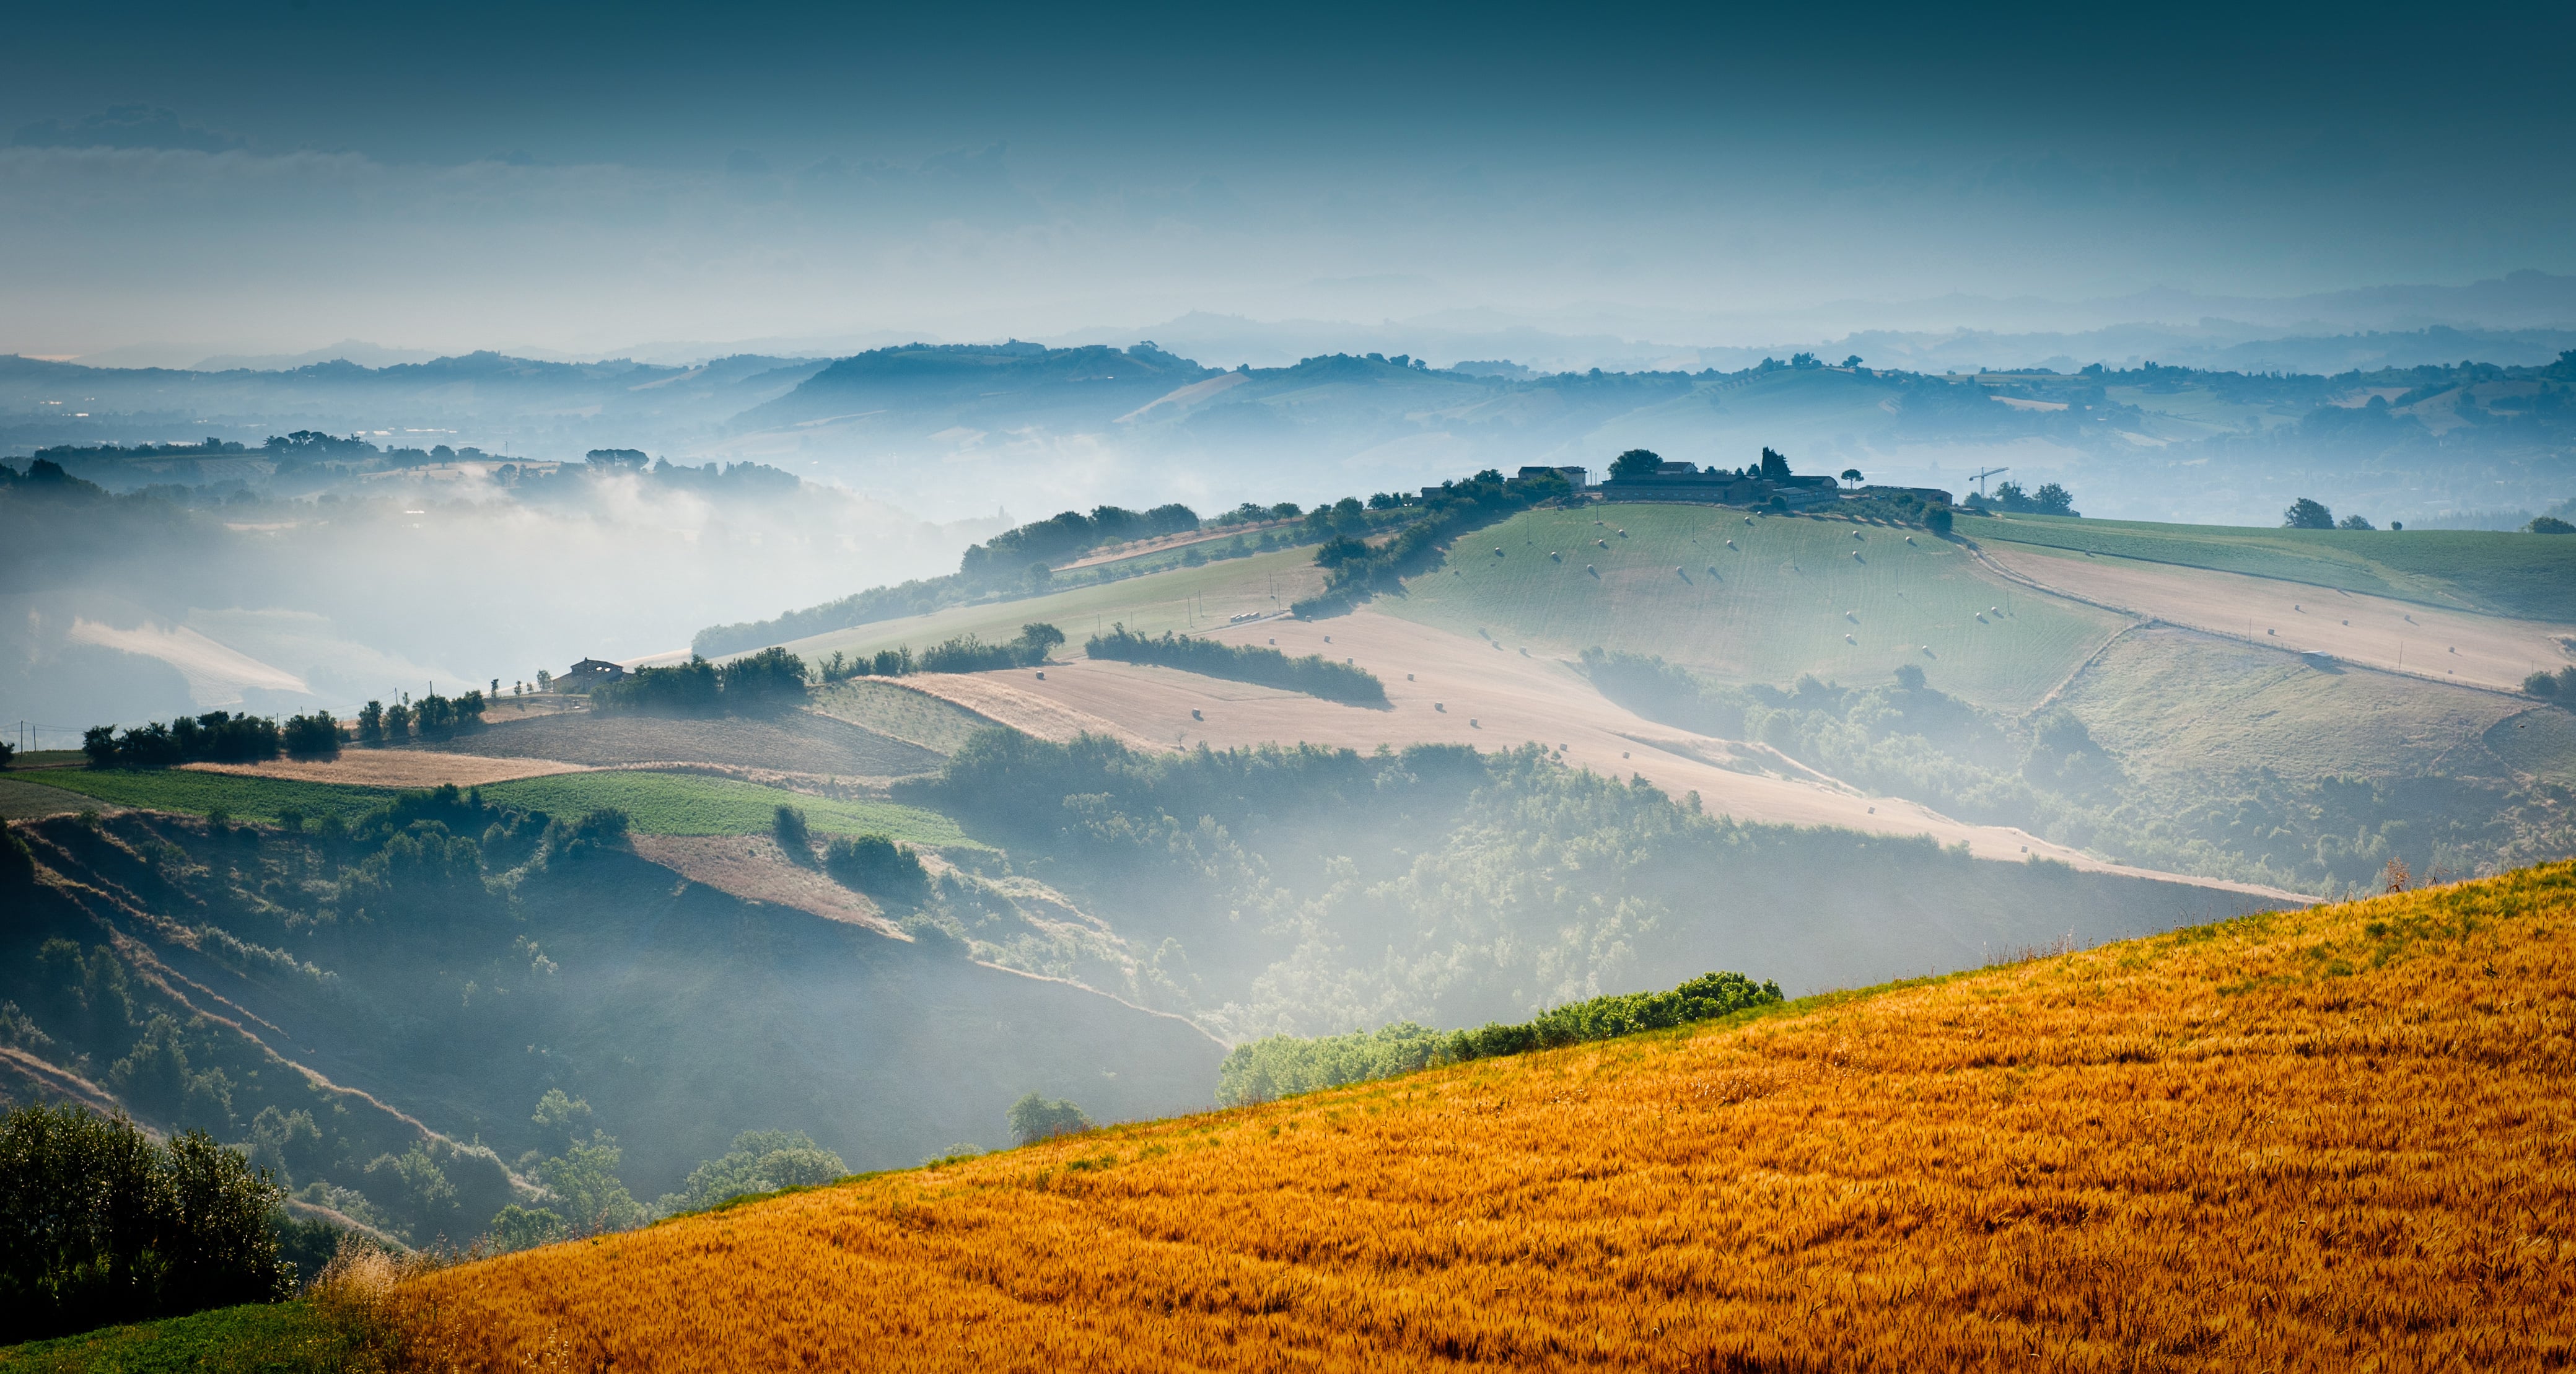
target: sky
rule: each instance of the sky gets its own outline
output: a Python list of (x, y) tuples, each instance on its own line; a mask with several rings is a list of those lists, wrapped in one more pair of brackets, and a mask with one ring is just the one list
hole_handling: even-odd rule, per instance
[(0, 351), (67, 356), (146, 344), (218, 352), (296, 351), (357, 337), (399, 347), (600, 353), (661, 341), (1030, 337), (1164, 321), (1191, 312), (1351, 321), (1485, 315), (1704, 344), (1764, 344), (1788, 323), (1863, 329), (1892, 304), (1964, 297), (2077, 303), (2158, 290), (2273, 297), (2395, 282), (2464, 283), (2527, 268), (2576, 273), (2576, 10), (2515, 3), (2468, 12), (2360, 7), (1376, 7), (409, 4), (253, 1), (22, 7), (0, 66)]

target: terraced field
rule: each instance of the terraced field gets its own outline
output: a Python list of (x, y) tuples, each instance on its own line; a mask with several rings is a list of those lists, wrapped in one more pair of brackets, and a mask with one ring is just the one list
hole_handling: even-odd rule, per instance
[(1936, 687), (1991, 707), (2016, 711), (2036, 704), (2127, 623), (2123, 617), (2055, 597), (2038, 597), (1980, 568), (1966, 550), (1924, 532), (1832, 520), (1749, 516), (1732, 508), (1617, 504), (1527, 513), (1460, 541), (1446, 570), (1413, 580), (1405, 596), (1384, 601), (1388, 612), (1463, 634), (1492, 634), (1567, 657), (1589, 646), (1651, 654), (1736, 682), (1786, 684), (1805, 672), (1849, 684), (1879, 681), (1900, 664), (1921, 666)]
[(455, 1367), (1277, 1369), (2357, 1369), (2401, 1355), (2407, 1368), (2554, 1369), (2576, 1355), (2576, 1281), (2566, 1180), (2576, 1160), (2576, 1056), (2562, 1010), (2576, 994), (2576, 863), (2476, 883), (2279, 914), (1800, 1004), (1711, 1026), (1463, 1065), (748, 1202), (630, 1234), (537, 1249), (427, 1275), (399, 1293)]
[(2201, 526), (2018, 515), (1961, 519), (1957, 533), (1981, 541), (2016, 543), (2243, 574), (2488, 614), (2546, 621), (2576, 622), (2576, 537), (2461, 531), (2314, 531), (2223, 526)]

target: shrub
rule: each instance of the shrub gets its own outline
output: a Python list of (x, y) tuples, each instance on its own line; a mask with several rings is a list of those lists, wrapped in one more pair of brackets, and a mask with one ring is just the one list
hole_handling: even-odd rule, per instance
[(810, 865), (813, 859), (811, 834), (806, 815), (801, 808), (781, 803), (776, 809), (773, 824), (773, 836), (791, 861), (803, 865)]
[(1020, 1144), (1027, 1145), (1091, 1130), (1095, 1125), (1083, 1110), (1070, 1101), (1048, 1099), (1033, 1091), (1014, 1102), (1006, 1113), (1009, 1127)]
[(913, 850), (880, 834), (833, 838), (825, 851), (824, 868), (838, 882), (889, 904), (917, 903), (928, 891), (928, 872)]
[(280, 1258), (270, 1218), (282, 1201), (282, 1191), (236, 1154), (196, 1131), (156, 1146), (124, 1117), (101, 1117), (83, 1108), (30, 1106), (0, 1117), (0, 1344), (236, 1304), (279, 1300), (291, 1294), (295, 1270)]
[(1366, 670), (1313, 655), (1293, 659), (1274, 648), (1235, 644), (1167, 632), (1156, 638), (1128, 632), (1122, 624), (1087, 641), (1085, 651), (1093, 658), (1159, 664), (1209, 676), (1273, 686), (1347, 704), (1385, 706), (1387, 701), (1382, 681)]

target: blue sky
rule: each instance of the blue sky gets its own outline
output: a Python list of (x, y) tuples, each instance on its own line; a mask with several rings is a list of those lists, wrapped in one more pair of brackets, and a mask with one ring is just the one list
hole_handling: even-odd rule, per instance
[(1190, 311), (1363, 320), (1467, 310), (1721, 337), (1826, 303), (1969, 295), (2084, 300), (2164, 286), (2247, 296), (2576, 269), (2575, 24), (2564, 5), (2475, 10), (1834, 6), (1726, 8), (460, 5), (261, 0), (243, 4), (61, 6), (12, 15), (0, 90), (0, 350), (69, 354), (162, 339), (232, 350), (300, 349), (352, 336), (421, 347), (595, 350), (652, 340), (920, 333), (963, 338), (1154, 322)]

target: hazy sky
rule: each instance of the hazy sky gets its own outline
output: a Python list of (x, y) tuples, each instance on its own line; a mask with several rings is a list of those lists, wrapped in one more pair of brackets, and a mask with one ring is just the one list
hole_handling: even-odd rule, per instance
[(1362, 320), (1479, 308), (1723, 339), (1724, 320), (1826, 302), (1975, 294), (2083, 299), (2164, 286), (2247, 296), (2576, 269), (2576, 12), (2562, 3), (2467, 10), (2219, 7), (1511, 7), (494, 5), (252, 2), (20, 7), (0, 60), (0, 350), (66, 355), (155, 340), (237, 351), (302, 349), (354, 336), (402, 346), (600, 349), (628, 344), (912, 330), (958, 338), (1154, 322), (1191, 310)]

